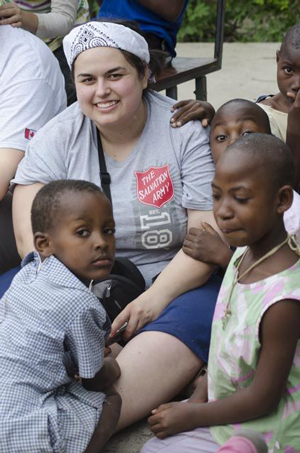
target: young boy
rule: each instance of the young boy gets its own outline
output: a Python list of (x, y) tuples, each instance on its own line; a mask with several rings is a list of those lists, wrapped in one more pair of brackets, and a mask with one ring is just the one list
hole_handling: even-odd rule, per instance
[[(255, 132), (271, 134), (270, 124), (267, 114), (256, 104), (250, 101), (241, 99), (234, 99), (224, 104), (219, 109), (215, 115), (211, 124), (210, 139), (211, 150), (215, 164), (216, 164), (224, 150), (236, 140), (242, 137)], [(216, 231), (208, 223), (202, 223), (201, 229), (195, 228), (191, 228), (184, 241), (183, 248), (184, 252), (195, 259), (216, 264), (225, 270), (227, 267), (232, 255), (232, 251), (224, 243)], [(296, 234), (300, 242), (300, 196), (294, 191), (294, 199), (292, 207), (284, 214), (285, 227), (290, 234)]]
[[(33, 203), (31, 216), (36, 252), (31, 253), (23, 260), (22, 268), (1, 300), (0, 309), (0, 379), (1, 390), (0, 409), (1, 416), (0, 429), (0, 452), (77, 452), (98, 453), (114, 431), (119, 417), (121, 402), (119, 395), (113, 389), (112, 385), (120, 375), (120, 368), (113, 358), (105, 358), (105, 339), (109, 333), (109, 324), (105, 311), (97, 298), (90, 290), (90, 284), (93, 279), (105, 278), (109, 274), (113, 264), (115, 247), (114, 230), (115, 226), (110, 202), (96, 185), (85, 181), (63, 180), (49, 183), (40, 190)], [(75, 379), (75, 369), (79, 372), (81, 382)]]

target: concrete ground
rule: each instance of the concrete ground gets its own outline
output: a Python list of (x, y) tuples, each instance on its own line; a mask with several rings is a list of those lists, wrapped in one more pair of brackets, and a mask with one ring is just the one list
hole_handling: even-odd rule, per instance
[[(223, 56), (222, 69), (213, 73), (207, 75), (207, 96), (208, 100), (217, 109), (225, 102), (231, 99), (239, 97), (254, 101), (261, 94), (274, 94), (278, 92), (276, 80), (276, 52), (279, 48), (280, 44), (276, 43), (225, 43), (223, 49)], [(214, 52), (214, 47), (213, 43), (179, 43), (177, 47), (178, 56), (193, 57), (212, 57)], [(178, 86), (178, 97), (180, 100), (194, 98), (193, 92), (195, 88), (194, 81), (190, 81)]]
[[(224, 102), (234, 98), (244, 98), (250, 100), (254, 100), (261, 94), (276, 94), (278, 91), (276, 80), (276, 52), (279, 48), (279, 43), (225, 43), (223, 50), (223, 58), (222, 69), (214, 73), (207, 75), (207, 85), (208, 101), (211, 102), (216, 109), (221, 106)], [(152, 436), (145, 419), (115, 435), (112, 438), (103, 450), (103, 453), (139, 453), (142, 446)], [(193, 57), (209, 57), (213, 55), (214, 48), (212, 43), (179, 43), (177, 47), (178, 56)], [(190, 81), (178, 86), (178, 100), (194, 99), (194, 81)]]

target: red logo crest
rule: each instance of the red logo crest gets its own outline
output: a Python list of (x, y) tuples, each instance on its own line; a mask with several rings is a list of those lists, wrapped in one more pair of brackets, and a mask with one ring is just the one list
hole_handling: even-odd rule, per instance
[(25, 138), (29, 140), (31, 140), (34, 136), (36, 131), (31, 129), (26, 128), (25, 131)]
[(174, 195), (174, 190), (171, 178), (169, 171), (169, 165), (166, 165), (162, 167), (150, 167), (147, 171), (143, 172), (135, 172), (137, 180), (137, 194), (138, 200), (142, 203), (160, 208), (172, 199)]

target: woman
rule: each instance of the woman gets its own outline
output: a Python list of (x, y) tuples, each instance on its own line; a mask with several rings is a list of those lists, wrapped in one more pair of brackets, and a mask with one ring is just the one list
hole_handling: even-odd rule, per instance
[(13, 208), (15, 233), (19, 252), (22, 256), (33, 249), (30, 221), (30, 209), (34, 196), (42, 185), (52, 180), (65, 178), (84, 179), (100, 184), (97, 144), (97, 129), (101, 137), (107, 169), (111, 177), (111, 192), (116, 225), (117, 255), (132, 259), (144, 275), (148, 289), (128, 306), (113, 323), (112, 334), (127, 319), (126, 340), (143, 327), (143, 331), (133, 338), (117, 357), (123, 373), (116, 386), (123, 400), (119, 429), (147, 415), (151, 409), (175, 396), (195, 375), (207, 359), (211, 320), (219, 285), (217, 278), (211, 276), (213, 269), (211, 265), (194, 260), (183, 253), (181, 248), (187, 229), (206, 221), (215, 226), (211, 210), (211, 184), (214, 168), (209, 147), (208, 132), (198, 124), (190, 123), (179, 129), (170, 128), (170, 108), (173, 101), (147, 89), (153, 66), (146, 41), (135, 31), (118, 23), (90, 22), (74, 29), (64, 40), (64, 51), (74, 77), (78, 101), (51, 121), (34, 137), (16, 174)]

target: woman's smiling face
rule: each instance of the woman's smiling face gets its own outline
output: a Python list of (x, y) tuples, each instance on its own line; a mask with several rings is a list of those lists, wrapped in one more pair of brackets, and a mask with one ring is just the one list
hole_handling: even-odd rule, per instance
[(99, 130), (114, 126), (120, 126), (125, 125), (129, 122), (133, 123), (139, 118), (143, 111), (143, 101), (142, 99), (143, 91), (147, 86), (147, 81), (148, 75), (146, 70), (144, 77), (140, 78), (135, 67), (128, 62), (121, 51), (117, 49), (108, 47), (98, 47), (82, 52), (76, 59), (74, 65), (74, 76), (77, 96), (82, 112), (92, 120), (98, 126)]

